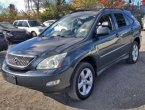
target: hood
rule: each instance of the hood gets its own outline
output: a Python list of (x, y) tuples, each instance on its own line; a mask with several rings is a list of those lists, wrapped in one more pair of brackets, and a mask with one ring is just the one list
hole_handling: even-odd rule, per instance
[(27, 32), (25, 31), (27, 30), (23, 29), (12, 28), (10, 29), (4, 29), (11, 32)]
[(82, 40), (84, 38), (49, 38), (45, 37), (41, 38), (40, 37), (36, 37), (16, 45), (9, 49), (8, 52), (11, 53), (15, 54), (28, 55), (35, 56), (40, 55), (44, 53), (50, 54), (52, 55), (57, 54), (69, 47)]
[(14, 39), (16, 38), (17, 39), (23, 40), (25, 38), (23, 37), (28, 37), (29, 36), (27, 32), (25, 31), (27, 30), (21, 29), (13, 28), (15, 29), (8, 29), (6, 30), (12, 34)]

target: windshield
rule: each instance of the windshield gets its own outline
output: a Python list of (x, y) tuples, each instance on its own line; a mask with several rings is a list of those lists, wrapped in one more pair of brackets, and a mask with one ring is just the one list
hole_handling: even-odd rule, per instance
[(4, 29), (0, 24), (0, 31), (2, 31)]
[(88, 33), (92, 25), (95, 20), (95, 15), (90, 13), (88, 14), (89, 13), (85, 14), (84, 13), (82, 14), (74, 14), (68, 15), (64, 17), (55, 23), (47, 29), (41, 34), (41, 36), (48, 37), (57, 37), (55, 36), (60, 37), (85, 37)]
[(41, 26), (43, 24), (39, 21), (35, 20), (32, 20), (28, 21), (28, 22), (31, 27)]
[(0, 27), (2, 28), (11, 29), (17, 28), (12, 25), (13, 24), (8, 23), (0, 23)]
[(0, 25), (0, 34), (4, 33), (3, 32), (3, 29)]

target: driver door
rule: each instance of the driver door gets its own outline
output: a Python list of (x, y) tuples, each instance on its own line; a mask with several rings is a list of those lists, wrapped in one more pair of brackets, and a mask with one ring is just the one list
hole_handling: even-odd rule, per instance
[[(121, 40), (116, 31), (115, 25), (114, 22), (112, 15), (113, 14), (104, 14), (99, 20), (96, 27), (97, 27), (97, 31), (100, 27), (100, 26), (102, 27), (106, 26), (104, 27), (107, 28), (110, 30), (108, 34), (97, 35), (98, 39), (97, 47), (99, 56), (99, 66), (100, 68), (98, 69), (102, 69), (106, 67), (107, 65), (108, 67), (110, 63), (112, 63), (120, 56), (119, 51), (118, 51), (121, 44), (120, 40)], [(103, 25), (103, 24), (107, 24), (107, 25)]]

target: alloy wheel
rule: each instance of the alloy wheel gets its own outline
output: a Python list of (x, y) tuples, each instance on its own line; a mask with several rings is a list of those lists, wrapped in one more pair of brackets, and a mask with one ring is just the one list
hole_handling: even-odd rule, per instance
[(79, 93), (83, 96), (85, 96), (89, 94), (93, 86), (93, 79), (94, 81), (93, 76), (93, 74), (91, 70), (92, 69), (86, 68), (82, 70), (78, 79), (78, 89)]
[(133, 47), (132, 55), (133, 57), (133, 61), (136, 61), (138, 58), (139, 53), (138, 46), (135, 44)]

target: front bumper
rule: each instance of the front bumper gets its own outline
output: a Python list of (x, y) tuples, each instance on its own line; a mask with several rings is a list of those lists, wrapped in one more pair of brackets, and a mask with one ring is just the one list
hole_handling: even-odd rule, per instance
[[(25, 71), (16, 71), (12, 70), (5, 64), (3, 64), (2, 69), (2, 74), (5, 80), (9, 82), (17, 85), (22, 86), (36, 90), (43, 92), (49, 93), (54, 92), (60, 92), (68, 89), (65, 89), (70, 86), (70, 82), (71, 76), (73, 72), (73, 70), (74, 69), (70, 68), (62, 72), (61, 71), (51, 70), (43, 70), (45, 71), (41, 70), (27, 71), (23, 72)], [(47, 84), (48, 82), (57, 81), (55, 80), (60, 80), (59, 84), (51, 86), (48, 86)]]

